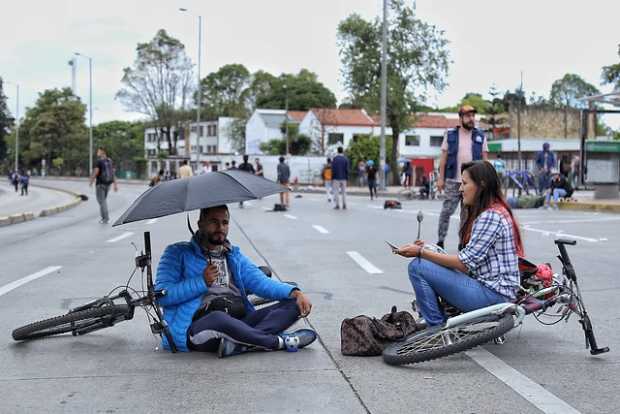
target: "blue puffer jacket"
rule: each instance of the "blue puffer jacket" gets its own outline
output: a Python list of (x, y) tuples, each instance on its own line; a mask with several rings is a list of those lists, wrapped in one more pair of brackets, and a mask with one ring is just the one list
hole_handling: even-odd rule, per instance
[[(193, 316), (201, 305), (202, 297), (208, 290), (203, 274), (207, 262), (195, 237), (189, 242), (179, 242), (166, 247), (158, 265), (155, 289), (166, 289), (166, 295), (158, 300), (163, 309), (164, 318), (167, 323), (176, 346), (179, 351), (189, 351), (187, 344), (187, 332), (191, 324)], [(240, 290), (247, 311), (253, 311), (255, 307), (247, 300), (246, 291), (248, 290), (262, 297), (277, 300), (287, 299), (293, 289), (291, 285), (266, 277), (262, 271), (245, 256), (241, 252), (237, 246), (233, 246), (227, 257), (227, 262), (235, 284)], [(162, 341), (164, 349), (171, 349), (165, 336)]]

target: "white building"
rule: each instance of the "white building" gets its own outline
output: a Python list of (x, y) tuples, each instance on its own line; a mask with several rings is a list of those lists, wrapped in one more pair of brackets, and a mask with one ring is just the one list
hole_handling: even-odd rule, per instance
[[(187, 129), (180, 131), (176, 146), (177, 156), (170, 156), (160, 157), (160, 152), (169, 153), (168, 142), (160, 133), (159, 148), (157, 144), (158, 132), (156, 128), (146, 128), (144, 137), (148, 176), (151, 177), (157, 174), (159, 170), (168, 171), (175, 174), (183, 160), (188, 160), (193, 170), (198, 173), (206, 162), (212, 170), (221, 169), (225, 162), (229, 162), (235, 155), (232, 129), (234, 125), (235, 118), (221, 117), (216, 120), (189, 124), (189, 145), (185, 139)], [(175, 129), (170, 133), (174, 135)]]
[(287, 111), (279, 109), (256, 109), (246, 124), (245, 133), (246, 140), (245, 147), (247, 154), (261, 154), (260, 145), (274, 139), (284, 139), (284, 134), (283, 128), (286, 120), (290, 124), (299, 124), (306, 112), (302, 111)]

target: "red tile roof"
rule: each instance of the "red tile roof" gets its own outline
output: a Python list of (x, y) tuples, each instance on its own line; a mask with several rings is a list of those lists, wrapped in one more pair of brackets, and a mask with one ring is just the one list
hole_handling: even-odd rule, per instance
[(289, 117), (290, 118), (296, 122), (302, 123), (301, 122), (307, 113), (306, 111), (291, 111), (293, 110), (287, 112)]
[(313, 108), (311, 110), (323, 125), (342, 126), (365, 126), (372, 127), (377, 125), (373, 120), (364, 110), (358, 109), (343, 109), (321, 108)]
[(418, 114), (413, 120), (413, 128), (425, 128), (444, 129), (453, 128), (459, 126), (460, 122), (458, 118), (448, 118), (444, 115), (440, 115)]

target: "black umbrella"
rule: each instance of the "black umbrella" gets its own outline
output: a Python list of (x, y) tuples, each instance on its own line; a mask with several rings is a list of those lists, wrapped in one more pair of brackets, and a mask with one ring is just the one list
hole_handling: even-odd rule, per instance
[(115, 226), (141, 220), (153, 218), (225, 204), (261, 198), (270, 195), (287, 191), (286, 187), (261, 177), (239, 170), (230, 170), (219, 172), (211, 172), (197, 176), (161, 182), (138, 197), (113, 225)]

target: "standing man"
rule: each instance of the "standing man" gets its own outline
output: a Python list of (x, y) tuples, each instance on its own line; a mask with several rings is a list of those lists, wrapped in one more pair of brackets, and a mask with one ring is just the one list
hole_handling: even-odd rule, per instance
[[(444, 248), (444, 243), (449, 227), (450, 217), (461, 203), (461, 195), (460, 191), (461, 181), (461, 166), (465, 163), (488, 158), (488, 145), (482, 130), (475, 127), (475, 117), (476, 111), (474, 107), (469, 105), (462, 105), (459, 110), (460, 127), (448, 129), (445, 134), (441, 149), (439, 172), (439, 178), (437, 184), (438, 191), (445, 191), (445, 198), (439, 220), (437, 245)], [(463, 209), (461, 209), (461, 217), (463, 214)]]
[(101, 218), (100, 223), (105, 224), (109, 223), (109, 215), (107, 203), (107, 198), (110, 186), (113, 185), (113, 191), (118, 191), (112, 160), (108, 158), (105, 148), (99, 147), (96, 152), (98, 159), (92, 175), (90, 179), (90, 185), (92, 188), (93, 182), (96, 182), (96, 198), (99, 205)]
[[(288, 188), (290, 177), (290, 170), (289, 166), (285, 162), (285, 157), (281, 156), (279, 159), (279, 163), (277, 166), (277, 179), (278, 183)], [(289, 195), (287, 191), (280, 193), (280, 204), (282, 204), (289, 208)]]
[[(248, 162), (249, 158), (249, 156), (247, 155), (243, 155), (243, 163), (240, 164), (238, 168), (239, 170), (244, 171), (250, 174), (255, 174), (255, 172), (254, 168), (252, 164)], [(242, 200), (240, 203), (239, 201), (239, 208), (243, 208), (244, 205)]]
[(377, 198), (377, 182), (376, 184), (377, 169), (374, 164), (374, 160), (368, 160), (366, 164), (367, 166), (366, 171), (367, 177), (367, 181), (370, 193), (370, 199)]
[(536, 157), (536, 161), (538, 185), (538, 195), (544, 195), (545, 191), (549, 188), (550, 184), (551, 170), (555, 168), (556, 161), (554, 153), (550, 151), (550, 143), (544, 142), (542, 151), (538, 152)]
[(256, 163), (255, 171), (255, 175), (262, 177), (264, 177), (263, 165), (260, 162), (259, 158), (255, 158), (255, 165)]
[(193, 172), (191, 168), (188, 164), (188, 160), (183, 160), (182, 165), (179, 169), (179, 174), (180, 178), (188, 178), (193, 176)]
[(346, 188), (349, 172), (349, 161), (343, 154), (344, 151), (342, 146), (339, 146), (337, 150), (338, 154), (332, 161), (332, 179), (335, 202), (335, 208), (336, 210), (340, 209), (339, 199), (341, 194), (343, 209), (346, 209)]

